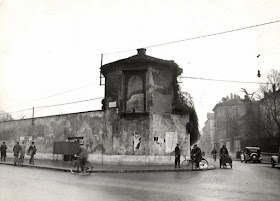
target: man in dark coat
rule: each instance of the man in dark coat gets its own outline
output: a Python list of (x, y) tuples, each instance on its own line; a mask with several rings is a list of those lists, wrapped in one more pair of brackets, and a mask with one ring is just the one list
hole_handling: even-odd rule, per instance
[(175, 168), (177, 168), (177, 165), (179, 169), (180, 167), (180, 150), (178, 142), (177, 145), (175, 148)]
[(4, 141), (0, 148), (1, 154), (1, 162), (3, 158), (5, 162), (6, 157), (6, 153), (7, 147), (5, 143)]
[(226, 148), (224, 144), (220, 150), (220, 154), (221, 158), (222, 156), (229, 155), (227, 148)]
[(202, 158), (202, 154), (201, 150), (197, 145), (196, 143), (193, 147), (192, 151), (191, 152), (192, 157), (195, 163), (195, 167), (198, 168), (199, 166), (200, 161), (201, 163)]
[(28, 150), (28, 153), (30, 153), (30, 159), (29, 163), (32, 164), (34, 164), (34, 156), (36, 153), (37, 149), (34, 143), (33, 141)]
[(18, 141), (15, 146), (13, 147), (14, 157), (15, 155), (14, 164), (15, 166), (17, 162), (19, 157), (19, 152), (20, 152), (22, 148), (19, 143)]

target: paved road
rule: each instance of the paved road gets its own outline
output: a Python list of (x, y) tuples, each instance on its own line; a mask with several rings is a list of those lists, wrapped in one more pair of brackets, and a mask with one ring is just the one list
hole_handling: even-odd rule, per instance
[(280, 168), (272, 168), (267, 164), (245, 164), (238, 162), (233, 162), (233, 169), (220, 169), (219, 166), (216, 170), (204, 171), (182, 172), (125, 173), (95, 173), (89, 176), (74, 175), (68, 172), (61, 172), (23, 167), (19, 167), (0, 165), (0, 200), (11, 201), (36, 201), (40, 200), (65, 201), (79, 200), (116, 201), (129, 201), (134, 200), (147, 201), (171, 201), (175, 200), (206, 201), (216, 201), (225, 200), (229, 201), (240, 200), (257, 200), (264, 201), (275, 200), (280, 200)]

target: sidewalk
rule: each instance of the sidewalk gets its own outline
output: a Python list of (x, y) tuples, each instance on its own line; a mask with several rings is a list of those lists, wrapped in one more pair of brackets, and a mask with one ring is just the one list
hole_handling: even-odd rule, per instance
[[(187, 167), (187, 169), (181, 169), (183, 168), (177, 169), (179, 168), (175, 169), (173, 165), (117, 165), (93, 164), (94, 168), (92, 173), (126, 173), (131, 172), (129, 173), (136, 172), (184, 172), (191, 171), (191, 167)], [(66, 172), (70, 171), (70, 168), (71, 162), (58, 160), (60, 161), (52, 160), (35, 160), (34, 166), (33, 164), (29, 164), (29, 160), (25, 159), (23, 167), (32, 168), (48, 169), (51, 170), (62, 171)], [(12, 158), (8, 158), (5, 162), (0, 162), (0, 165), (13, 165), (13, 160)], [(212, 170), (216, 167), (210, 163), (208, 169), (208, 170)], [(194, 170), (197, 171), (203, 171), (201, 170)]]

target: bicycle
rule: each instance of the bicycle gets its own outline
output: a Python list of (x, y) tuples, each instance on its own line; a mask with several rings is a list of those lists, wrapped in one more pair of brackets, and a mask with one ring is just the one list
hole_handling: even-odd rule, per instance
[(195, 168), (195, 162), (192, 156), (190, 159), (186, 159), (188, 158), (185, 156), (185, 160), (183, 160), (183, 162), (181, 164), (181, 168), (185, 169), (189, 169), (189, 165), (191, 165), (191, 170), (198, 169), (204, 170), (205, 169), (207, 170), (209, 166), (208, 161), (204, 158), (202, 158), (200, 162), (199, 161), (199, 165), (198, 168)]
[(80, 172), (79, 168), (80, 169), (82, 170), (80, 171), (87, 175), (90, 175), (92, 173), (93, 169), (93, 165), (86, 159), (84, 166), (81, 162), (81, 158), (78, 156), (74, 156), (70, 169), (70, 172), (74, 174), (76, 174)]

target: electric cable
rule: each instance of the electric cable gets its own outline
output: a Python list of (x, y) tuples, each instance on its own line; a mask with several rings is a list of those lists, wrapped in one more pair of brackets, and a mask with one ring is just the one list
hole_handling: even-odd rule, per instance
[[(73, 104), (78, 103), (90, 101), (92, 100), (103, 99), (103, 97), (99, 97), (95, 98), (89, 99), (77, 101), (64, 103), (51, 105), (48, 105), (36, 107), (33, 108), (36, 109), (45, 108), (58, 106), (65, 105)], [(9, 114), (16, 113), (29, 110), (34, 109), (32, 108), (27, 108), (29, 109), (25, 109), (17, 111), (9, 112), (1, 113), (0, 115), (4, 115)]]
[[(254, 28), (271, 24), (278, 23), (280, 22), (280, 20), (275, 20), (277, 21), (273, 21), (260, 24), (253, 25), (245, 27), (234, 29), (229, 30), (215, 33), (198, 36), (174, 41), (162, 43), (157, 44), (144, 47), (145, 49), (150, 48), (167, 45), (188, 41), (203, 38), (220, 35), (233, 32), (249, 29)], [(136, 48), (130, 49), (129, 49), (116, 52), (102, 54), (105, 55), (109, 55), (122, 53), (132, 51), (136, 50), (135, 49)], [(138, 49), (137, 47), (136, 49)]]
[(246, 81), (242, 81), (228, 80), (214, 79), (208, 78), (192, 77), (187, 76), (183, 76), (179, 78), (195, 79), (208, 81), (212, 81), (225, 82), (229, 82), (240, 83), (255, 84), (269, 84), (271, 83), (262, 82), (258, 82)]
[(42, 108), (53, 107), (57, 106), (66, 105), (78, 103), (90, 101), (92, 100), (103, 99), (103, 97), (97, 97), (99, 98), (95, 98), (84, 100), (78, 101), (65, 103), (52, 105), (48, 105), (44, 106), (34, 107), (34, 108), (38, 109)]
[[(97, 84), (97, 82), (93, 82), (95, 83), (89, 83), (91, 84), (84, 85), (80, 87), (64, 91), (54, 94), (44, 97), (38, 98), (39, 99), (35, 99), (28, 101), (25, 102), (34, 102), (36, 101), (45, 99), (60, 95), (71, 92), (77, 90), (90, 86), (94, 84)], [(13, 106), (9, 106), (5, 108), (2, 108), (2, 110), (6, 110), (6, 109), (18, 106), (19, 105), (11, 105)], [(20, 105), (22, 105), (21, 103)]]

